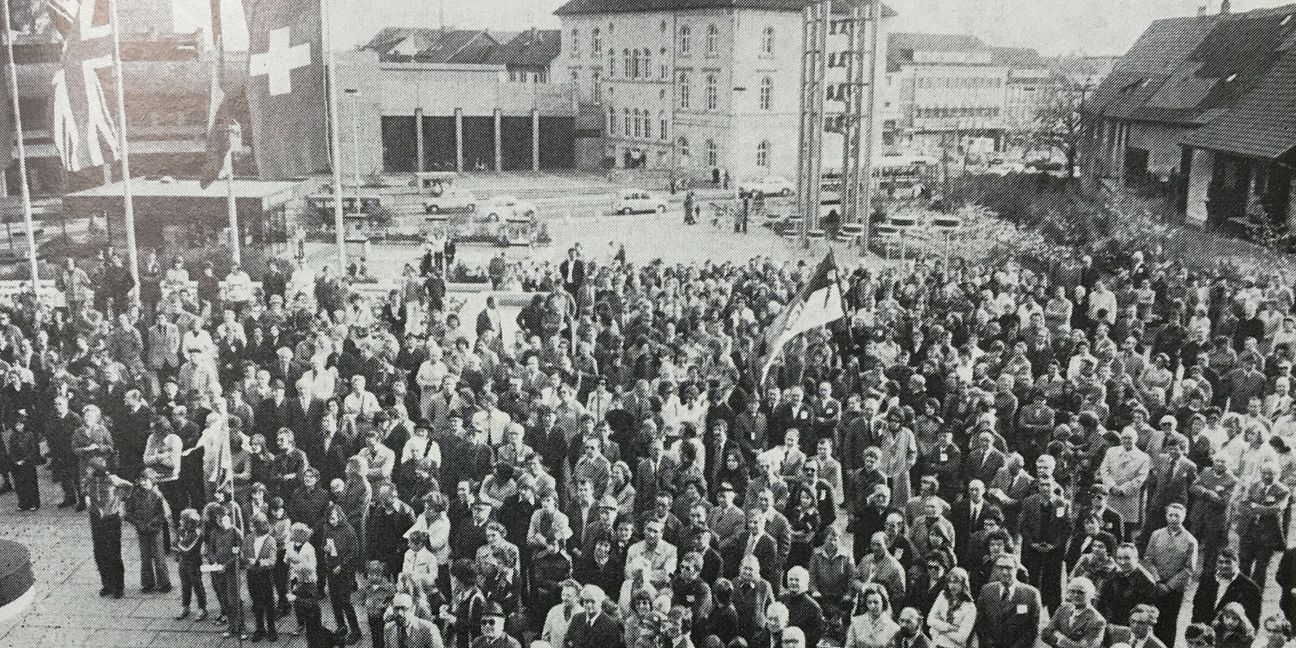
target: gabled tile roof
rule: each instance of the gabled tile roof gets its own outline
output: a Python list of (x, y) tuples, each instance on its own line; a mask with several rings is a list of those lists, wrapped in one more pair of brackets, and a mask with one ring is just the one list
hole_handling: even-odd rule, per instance
[(1164, 19), (1153, 23), (1087, 100), (1084, 112), (1128, 120), (1163, 123), (1190, 127), (1205, 124), (1223, 114), (1267, 76), (1275, 63), (1296, 40), (1296, 4), (1290, 6), (1231, 14)]
[(489, 59), (489, 63), (514, 67), (540, 67), (547, 66), (560, 54), (560, 30), (537, 30), (533, 29), (521, 32), (495, 49)]
[(1287, 154), (1296, 144), (1296, 49), (1288, 49), (1258, 84), (1229, 110), (1206, 125), (1191, 132), (1182, 139), (1183, 144), (1192, 147), (1226, 152), (1248, 157), (1275, 159)]
[[(360, 49), (376, 51), (382, 61), (414, 61), (428, 63), (447, 63), (486, 64), (500, 43), (487, 30), (471, 30), (440, 28), (387, 27), (383, 29)], [(398, 53), (396, 49), (405, 50)]]
[[(778, 11), (801, 11), (811, 0), (569, 0), (553, 12), (557, 15), (655, 12), (718, 9), (744, 9)], [(842, 0), (833, 0), (833, 13), (849, 13), (852, 4)], [(893, 9), (883, 3), (882, 10), (883, 17), (889, 18), (898, 15)]]

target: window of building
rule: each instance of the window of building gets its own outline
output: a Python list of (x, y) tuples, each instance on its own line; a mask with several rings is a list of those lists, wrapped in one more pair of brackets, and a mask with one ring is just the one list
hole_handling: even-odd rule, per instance
[(668, 140), (668, 123), (665, 111), (659, 111), (659, 139), (664, 141)]
[(707, 139), (705, 143), (706, 151), (706, 164), (711, 167), (718, 167), (718, 148), (713, 139)]
[(706, 86), (705, 93), (706, 109), (709, 111), (714, 111), (718, 109), (718, 92), (717, 83), (715, 75), (711, 74), (706, 77)]
[(771, 110), (772, 104), (772, 81), (770, 77), (763, 77), (760, 82), (758, 97), (758, 107), (762, 110)]
[(635, 109), (633, 112), (633, 135), (636, 139), (642, 136), (641, 123), (641, 115), (639, 110)]
[(679, 108), (687, 111), (690, 107), (690, 90), (688, 72), (680, 72), (678, 80), (678, 100)]
[(769, 164), (770, 145), (769, 141), (765, 140), (758, 143), (756, 154), (756, 166), (763, 168), (767, 168)]
[(614, 78), (617, 70), (616, 54), (615, 49), (608, 49), (608, 62), (609, 78)]
[(686, 137), (682, 136), (677, 139), (677, 151), (680, 158), (686, 158), (690, 157), (689, 141)]
[(652, 55), (651, 49), (645, 49), (643, 52), (643, 57), (641, 74), (643, 79), (650, 80), (653, 74)]
[(775, 32), (773, 26), (766, 26), (763, 31), (760, 46), (762, 55), (769, 56), (773, 54), (774, 46), (774, 40)]
[(669, 77), (669, 68), (666, 48), (661, 48), (660, 53), (661, 57), (661, 61), (659, 73), (659, 77), (661, 81), (667, 81)]
[(630, 137), (632, 133), (632, 120), (630, 108), (624, 108), (622, 116), (623, 118), (623, 132), (625, 137)]
[(616, 121), (615, 123), (616, 112), (614, 107), (610, 106), (609, 105), (607, 119), (607, 132), (610, 136), (615, 134)]
[(570, 33), (570, 45), (568, 49), (572, 54), (572, 58), (579, 59), (581, 55), (581, 51), (579, 37), (579, 31), (576, 29), (572, 29)]
[(634, 56), (637, 56), (637, 52), (632, 55), (631, 51), (627, 48), (622, 51), (624, 66), (624, 77), (630, 79), (635, 79), (635, 72), (634, 67), (635, 65)]
[(686, 56), (690, 55), (691, 45), (691, 29), (686, 25), (682, 25), (679, 29), (678, 39), (679, 38), (678, 49), (680, 56)]
[(718, 52), (719, 30), (715, 25), (709, 25), (707, 30), (706, 41), (706, 50), (707, 56), (716, 56)]
[(665, 20), (660, 21), (660, 31), (664, 34), (667, 30), (667, 24)]
[[(591, 80), (593, 87), (594, 100), (597, 102), (602, 102), (601, 72), (597, 69), (591, 70)], [(611, 99), (611, 88), (608, 92), (610, 102)]]
[(601, 37), (599, 28), (593, 28), (591, 36), (591, 43), (590, 58), (597, 60), (599, 57), (602, 50), (601, 43)]

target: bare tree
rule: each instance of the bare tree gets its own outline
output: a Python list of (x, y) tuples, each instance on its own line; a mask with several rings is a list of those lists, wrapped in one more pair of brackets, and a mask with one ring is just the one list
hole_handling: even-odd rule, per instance
[(1063, 153), (1066, 159), (1068, 179), (1074, 177), (1076, 165), (1082, 143), (1087, 135), (1088, 123), (1081, 116), (1080, 110), (1087, 88), (1074, 83), (1064, 82), (1057, 86), (1049, 103), (1040, 108), (1036, 114), (1035, 125), (1031, 138), (1034, 145)]

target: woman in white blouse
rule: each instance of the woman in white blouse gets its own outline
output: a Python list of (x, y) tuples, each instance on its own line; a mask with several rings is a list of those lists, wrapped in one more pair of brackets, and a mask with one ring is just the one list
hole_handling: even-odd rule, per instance
[(899, 627), (892, 617), (888, 596), (884, 587), (877, 583), (867, 583), (861, 590), (859, 598), (863, 607), (863, 612), (852, 617), (843, 648), (885, 648), (890, 646)]
[(945, 588), (938, 596), (927, 618), (933, 645), (937, 648), (966, 648), (976, 619), (976, 609), (970, 591), (970, 580), (966, 570), (956, 567), (947, 574)]

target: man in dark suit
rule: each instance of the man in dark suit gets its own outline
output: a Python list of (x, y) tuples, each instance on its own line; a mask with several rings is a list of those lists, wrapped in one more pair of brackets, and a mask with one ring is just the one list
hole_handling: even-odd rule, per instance
[(897, 619), (899, 628), (892, 642), (892, 648), (930, 648), (932, 644), (931, 640), (922, 632), (923, 618), (919, 611), (911, 607), (906, 607), (901, 610)]
[(1193, 602), (1192, 621), (1210, 623), (1227, 603), (1236, 601), (1241, 604), (1253, 626), (1258, 627), (1262, 598), (1261, 591), (1254, 581), (1239, 572), (1237, 555), (1230, 549), (1222, 549), (1216, 560), (1216, 573), (1214, 579), (1204, 579), (1199, 582)]
[(1148, 604), (1137, 605), (1130, 617), (1130, 627), (1113, 624), (1108, 624), (1102, 644), (1103, 648), (1110, 648), (1117, 644), (1124, 644), (1130, 646), (1138, 644), (1143, 648), (1166, 648), (1164, 644), (1157, 638), (1152, 631), (1159, 619), (1159, 612), (1156, 607)]
[(295, 392), (296, 382), (304, 372), (305, 368), (293, 358), (293, 351), (286, 346), (279, 348), (276, 352), (277, 358), (273, 366), (269, 368), (272, 379), (281, 380), (290, 394)]
[[(291, 407), (287, 397), (286, 386), (282, 380), (276, 378), (271, 381), (271, 393), (270, 397), (262, 399), (257, 408), (254, 418), (256, 432), (262, 434), (269, 443), (273, 444), (279, 430), (286, 427), (291, 428), (292, 424), (291, 415)], [(276, 445), (271, 447), (277, 449)]]
[(753, 465), (756, 456), (768, 449), (768, 425), (766, 415), (760, 411), (760, 399), (752, 398), (745, 403), (745, 411), (736, 417), (734, 423), (732, 431), (732, 437), (741, 449), (748, 465)]
[(989, 432), (981, 432), (977, 437), (974, 449), (970, 451), (962, 466), (965, 481), (979, 480), (985, 484), (989, 484), (1004, 465), (1005, 459), (1004, 454), (994, 447), (994, 435)]
[(968, 564), (968, 553), (972, 535), (983, 528), (983, 522), (998, 508), (985, 499), (985, 483), (975, 478), (968, 483), (966, 496), (954, 502), (949, 515), (955, 534), (954, 543), (957, 556), (960, 564)]
[(641, 459), (635, 473), (634, 489), (635, 487), (636, 510), (645, 511), (651, 509), (655, 504), (657, 495), (664, 490), (668, 490), (673, 482), (677, 465), (675, 461), (664, 453), (664, 447), (661, 440), (654, 440), (649, 447), (648, 457)]
[(1106, 580), (1099, 595), (1097, 607), (1109, 623), (1127, 624), (1134, 608), (1140, 604), (1156, 604), (1156, 584), (1146, 570), (1140, 565), (1137, 547), (1131, 544), (1124, 544), (1117, 548), (1115, 559), (1116, 568)]
[(623, 632), (620, 623), (602, 610), (604, 594), (597, 586), (585, 585), (579, 593), (582, 611), (571, 618), (567, 628), (563, 648), (624, 648)]
[(391, 606), (393, 612), (384, 627), (384, 644), (393, 648), (442, 648), (443, 644), (438, 627), (433, 623), (415, 616), (413, 600), (409, 594), (401, 593), (394, 596)]
[(485, 331), (492, 331), (496, 333), (497, 338), (503, 334), (502, 323), (497, 307), (496, 301), (494, 296), (487, 296), (484, 309), (477, 315), (475, 330), (476, 334), (479, 338)]
[(562, 279), (564, 289), (569, 293), (574, 295), (577, 290), (582, 286), (585, 280), (585, 265), (584, 261), (578, 258), (577, 251), (574, 247), (568, 249), (568, 257), (560, 265), (560, 272)]
[(1005, 553), (996, 558), (993, 571), (994, 581), (983, 587), (976, 601), (977, 613), (974, 629), (980, 645), (986, 648), (1033, 648), (1038, 640), (1040, 631), (1041, 605), (1040, 592), (1033, 587), (1017, 581), (1018, 564), (1014, 556)]

